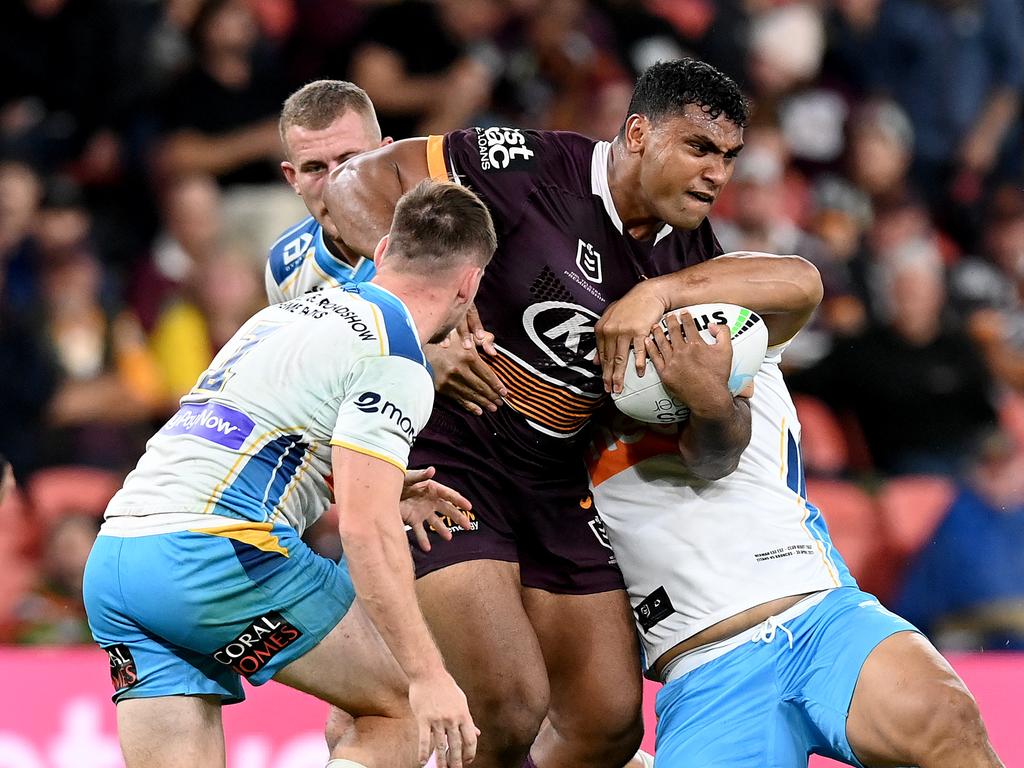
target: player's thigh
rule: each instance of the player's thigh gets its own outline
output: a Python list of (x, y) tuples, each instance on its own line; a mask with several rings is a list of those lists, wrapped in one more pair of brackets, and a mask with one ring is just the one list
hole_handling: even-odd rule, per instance
[(225, 756), (220, 699), (216, 696), (162, 696), (164, 697), (122, 699), (117, 705), (117, 716), (119, 736), (127, 768), (224, 768)]
[(915, 632), (904, 631), (890, 636), (878, 644), (862, 666), (851, 703), (847, 723), (847, 738), (857, 757), (868, 766), (913, 765), (934, 743), (955, 733), (957, 737), (987, 740), (973, 697), (952, 668), (925, 637)]
[(528, 616), (541, 644), (551, 688), (550, 716), (554, 725), (564, 727), (575, 721), (583, 729), (630, 729), (639, 724), (642, 689), (639, 649), (631, 610), (625, 591), (618, 589), (592, 594), (557, 594), (538, 589), (524, 589), (524, 602)]
[(272, 679), (315, 696), (356, 717), (371, 716), (403, 717), (409, 714), (407, 698), (407, 679), (357, 598), (343, 618), (316, 646), (277, 672)]
[(542, 718), (547, 707), (548, 683), (541, 648), (523, 605), (518, 564), (493, 560), (472, 560), (442, 568), (418, 579), (417, 592), (421, 608), (449, 669), (468, 697), (471, 709), (477, 721), (508, 716), (509, 709), (517, 710), (525, 721)]

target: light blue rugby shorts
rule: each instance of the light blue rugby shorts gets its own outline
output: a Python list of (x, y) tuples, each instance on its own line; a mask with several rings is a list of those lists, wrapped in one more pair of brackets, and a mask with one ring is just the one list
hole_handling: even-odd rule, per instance
[(846, 722), (856, 683), (868, 655), (883, 640), (896, 632), (917, 631), (913, 625), (882, 607), (875, 597), (854, 587), (839, 587), (803, 613), (777, 627), (770, 637), (747, 642), (667, 683), (658, 694), (655, 707), (658, 716), (655, 768), (806, 768), (809, 754), (819, 754), (862, 768), (846, 737)]
[(93, 638), (108, 653), (115, 700), (176, 695), (217, 695), (227, 704), (244, 700), (241, 676), (258, 686), (318, 644), (344, 617), (356, 596), (345, 562), (338, 563), (316, 555), (289, 526), (239, 521), (239, 525), (205, 531), (189, 531), (133, 537), (98, 536), (85, 570), (84, 597)]

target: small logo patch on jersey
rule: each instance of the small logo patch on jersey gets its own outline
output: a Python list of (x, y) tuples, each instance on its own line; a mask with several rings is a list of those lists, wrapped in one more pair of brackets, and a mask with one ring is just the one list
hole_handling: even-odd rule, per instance
[(285, 245), (282, 251), (282, 261), (287, 268), (291, 263), (303, 256), (313, 240), (312, 234), (304, 233)]
[(117, 644), (104, 648), (109, 658), (111, 680), (115, 691), (120, 691), (134, 686), (139, 680), (137, 666), (129, 648), (126, 644)]
[(608, 536), (606, 526), (597, 514), (587, 523), (600, 544), (608, 549), (612, 549), (612, 545)]
[(241, 675), (248, 677), (259, 671), (278, 653), (302, 636), (302, 632), (285, 620), (279, 612), (271, 611), (256, 619), (232, 641), (212, 654), (213, 658)]
[(495, 170), (520, 169), (529, 163), (535, 153), (526, 146), (526, 139), (521, 130), (509, 128), (491, 127), (484, 129), (477, 129), (477, 139), (481, 168), (485, 171)]
[(638, 622), (646, 633), (658, 623), (669, 616), (674, 612), (674, 608), (663, 585), (652, 592), (634, 609)]
[(381, 404), (382, 398), (380, 394), (368, 391), (360, 394), (355, 401), (356, 408), (365, 413), (379, 413), (396, 424), (410, 439), (415, 439), (416, 431), (411, 419), (405, 415), (399, 407), (390, 401), (385, 401)]
[(602, 267), (601, 254), (595, 250), (594, 246), (579, 239), (576, 263), (585, 278), (594, 283), (602, 283)]

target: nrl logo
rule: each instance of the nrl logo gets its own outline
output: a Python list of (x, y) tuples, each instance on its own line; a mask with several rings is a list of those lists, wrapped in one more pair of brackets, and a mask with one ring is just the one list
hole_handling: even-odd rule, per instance
[(594, 283), (602, 283), (602, 271), (601, 254), (595, 250), (593, 245), (586, 243), (581, 238), (578, 242), (578, 248), (576, 262), (584, 277)]

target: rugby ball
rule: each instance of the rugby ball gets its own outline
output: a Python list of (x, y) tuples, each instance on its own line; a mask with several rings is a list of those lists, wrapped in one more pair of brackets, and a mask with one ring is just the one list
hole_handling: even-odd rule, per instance
[[(730, 390), (735, 396), (751, 381), (763, 363), (768, 343), (768, 331), (762, 318), (749, 309), (726, 303), (706, 303), (667, 313), (661, 322), (662, 331), (668, 331), (665, 319), (670, 315), (688, 311), (694, 319), (701, 337), (709, 344), (717, 343), (707, 328), (715, 323), (729, 326), (733, 353), (731, 372), (728, 384)], [(637, 375), (635, 365), (635, 352), (631, 349), (626, 367), (622, 392), (612, 394), (612, 399), (619, 410), (634, 419), (649, 423), (671, 423), (684, 421), (689, 415), (689, 408), (665, 389), (657, 372), (648, 359), (643, 377)]]

